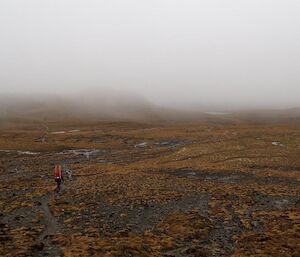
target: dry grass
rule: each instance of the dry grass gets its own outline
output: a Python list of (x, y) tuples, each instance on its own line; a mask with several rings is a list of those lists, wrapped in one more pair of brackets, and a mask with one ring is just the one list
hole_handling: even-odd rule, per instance
[[(299, 256), (300, 192), (300, 131), (298, 126), (275, 126), (188, 124), (166, 125), (128, 123), (58, 124), (46, 124), (48, 130), (40, 124), (28, 124), (22, 128), (14, 127), (0, 131), (0, 149), (11, 152), (0, 152), (0, 206), (1, 210), (0, 237), (0, 256), (27, 256), (47, 254), (54, 257), (57, 251), (67, 256), (272, 256)], [(52, 175), (52, 163), (61, 163), (73, 170), (73, 180), (66, 182), (61, 196), (58, 200), (52, 197), (54, 182)], [(39, 236), (49, 227), (44, 205), (49, 207), (57, 226), (52, 235), (44, 239)], [(102, 150), (88, 156), (64, 151), (73, 149), (95, 149)], [(17, 152), (21, 150), (39, 153), (35, 155)], [(60, 135), (50, 132), (66, 131)]]

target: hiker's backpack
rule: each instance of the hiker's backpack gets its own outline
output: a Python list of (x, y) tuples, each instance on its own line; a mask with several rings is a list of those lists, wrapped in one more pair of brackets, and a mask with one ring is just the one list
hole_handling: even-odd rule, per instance
[(61, 179), (62, 178), (62, 174), (61, 167), (60, 165), (56, 165), (55, 168), (55, 179)]

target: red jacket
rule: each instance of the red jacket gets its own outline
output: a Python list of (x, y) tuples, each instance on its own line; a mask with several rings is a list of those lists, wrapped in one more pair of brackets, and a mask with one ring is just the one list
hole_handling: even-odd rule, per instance
[(55, 178), (56, 179), (62, 179), (62, 173), (61, 166), (60, 165), (56, 165), (54, 170)]

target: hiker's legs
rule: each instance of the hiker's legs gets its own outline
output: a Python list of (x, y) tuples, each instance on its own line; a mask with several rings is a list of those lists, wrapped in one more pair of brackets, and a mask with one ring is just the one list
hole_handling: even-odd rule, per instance
[(60, 192), (61, 186), (60, 187), (61, 183), (61, 181), (60, 178), (57, 182), (57, 186), (58, 192)]
[(60, 191), (61, 187), (60, 188), (61, 180), (59, 179), (54, 180), (56, 181), (57, 185), (57, 187), (55, 188), (55, 192), (57, 195)]

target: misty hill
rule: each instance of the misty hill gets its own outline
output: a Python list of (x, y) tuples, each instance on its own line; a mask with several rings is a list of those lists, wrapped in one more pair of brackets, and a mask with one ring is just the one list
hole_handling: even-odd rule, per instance
[(119, 92), (107, 90), (92, 90), (66, 96), (44, 95), (5, 95), (0, 96), (0, 118), (3, 120), (35, 120), (39, 121), (44, 120), (48, 121), (77, 119), (80, 120), (93, 119), (108, 120), (147, 121), (169, 121), (188, 120), (198, 118), (205, 114), (174, 110), (157, 106), (149, 102), (145, 99), (139, 96), (125, 92)]
[(32, 121), (63, 121), (76, 120), (80, 121), (85, 120), (119, 120), (124, 121), (157, 122), (198, 121), (213, 123), (254, 123), (258, 124), (275, 123), (300, 123), (300, 108), (280, 110), (261, 110), (226, 113), (218, 112), (201, 112), (201, 110), (193, 111), (185, 111), (168, 108), (164, 108), (153, 104), (141, 96), (124, 92), (108, 90), (102, 90), (96, 89), (68, 95), (24, 95), (4, 95), (0, 96), (0, 122), (9, 121), (19, 122)]

